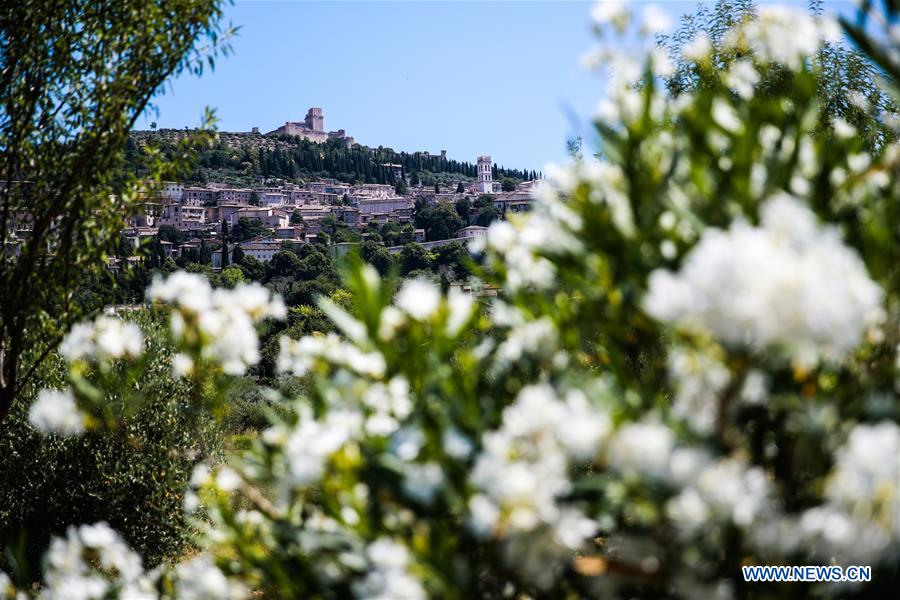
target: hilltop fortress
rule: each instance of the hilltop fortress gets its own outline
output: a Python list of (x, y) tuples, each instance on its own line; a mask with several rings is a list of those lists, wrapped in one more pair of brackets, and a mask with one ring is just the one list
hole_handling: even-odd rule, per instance
[[(327, 132), (324, 129), (324, 120), (322, 108), (310, 107), (303, 122), (288, 122), (265, 135), (290, 135), (295, 136), (318, 143), (324, 142), (330, 139), (342, 140), (348, 147), (354, 143), (354, 138), (346, 135), (345, 129)], [(259, 133), (258, 128), (253, 128), (253, 133)]]

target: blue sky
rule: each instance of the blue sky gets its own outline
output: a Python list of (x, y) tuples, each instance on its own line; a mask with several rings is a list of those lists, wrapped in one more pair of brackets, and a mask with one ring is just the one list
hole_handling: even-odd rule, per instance
[[(490, 154), (497, 163), (510, 167), (536, 169), (565, 157), (565, 140), (581, 129), (602, 95), (602, 80), (582, 68), (577, 60), (593, 45), (588, 2), (322, 2), (240, 0), (226, 9), (226, 19), (242, 29), (232, 43), (234, 54), (217, 62), (216, 70), (200, 77), (184, 76), (172, 82), (156, 102), (160, 114), (147, 114), (137, 125), (181, 128), (198, 124), (205, 105), (216, 109), (221, 131), (271, 130), (287, 120), (302, 120), (309, 106), (323, 107), (326, 130), (343, 128), (360, 143), (409, 151), (446, 149), (451, 158), (473, 161), (478, 154)], [(674, 17), (693, 10), (697, 2), (656, 2)]]

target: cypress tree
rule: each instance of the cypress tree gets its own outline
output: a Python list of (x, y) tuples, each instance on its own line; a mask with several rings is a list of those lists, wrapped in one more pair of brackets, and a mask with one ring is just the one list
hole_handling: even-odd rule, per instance
[(222, 252), (221, 265), (222, 269), (226, 268), (229, 264), (228, 247), (228, 226), (227, 222), (223, 217), (222, 224)]

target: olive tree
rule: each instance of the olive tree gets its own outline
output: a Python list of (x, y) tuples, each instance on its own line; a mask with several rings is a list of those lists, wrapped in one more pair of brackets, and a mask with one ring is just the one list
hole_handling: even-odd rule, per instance
[[(186, 159), (195, 136), (184, 135), (174, 162), (163, 164), (150, 149), (146, 154), (146, 171), (140, 178), (123, 176), (123, 153), (131, 129), (167, 80), (185, 70), (196, 74), (213, 67), (216, 53), (228, 53), (228, 31), (221, 30), (221, 0), (151, 0), (55, 1), (33, 0), (5, 4), (0, 11), (0, 260), (0, 419), (4, 418), (23, 386), (79, 313), (71, 292), (86, 271), (101, 268), (107, 251), (115, 248), (124, 220), (134, 212), (142, 197)], [(211, 124), (211, 114), (206, 114), (203, 130)]]

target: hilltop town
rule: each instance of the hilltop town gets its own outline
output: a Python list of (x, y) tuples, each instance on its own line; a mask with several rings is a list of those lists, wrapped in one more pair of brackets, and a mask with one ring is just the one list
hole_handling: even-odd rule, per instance
[[(200, 170), (184, 181), (170, 181), (145, 193), (135, 212), (127, 217), (119, 248), (108, 256), (108, 269), (119, 273), (127, 265), (157, 268), (170, 258), (179, 268), (195, 262), (217, 271), (245, 256), (266, 263), (289, 244), (315, 244), (337, 258), (364, 242), (374, 242), (391, 254), (400, 254), (409, 243), (430, 250), (484, 236), (491, 221), (529, 210), (532, 190), (540, 181), (538, 173), (500, 168), (489, 155), (478, 156), (474, 163), (453, 161), (444, 152), (397, 153), (390, 149), (360, 146), (343, 130), (325, 132), (321, 108), (310, 108), (304, 122), (289, 122), (267, 133), (219, 133), (217, 146), (200, 157)], [(162, 148), (185, 133), (176, 129), (159, 132), (136, 132), (130, 142), (139, 145), (162, 142)], [(6, 251), (16, 255), (29, 234), (29, 218), (18, 218)], [(228, 151), (242, 164), (249, 164), (241, 178), (221, 166)], [(308, 167), (303, 162), (309, 154), (321, 161)]]
[[(126, 241), (136, 249), (144, 240), (157, 237), (161, 227), (171, 227), (183, 234), (181, 243), (161, 240), (167, 258), (186, 259), (211, 241), (220, 241), (224, 229), (247, 228), (251, 222), (258, 235), (228, 247), (231, 253), (238, 246), (244, 255), (266, 262), (286, 243), (330, 242), (337, 252), (344, 252), (356, 242), (329, 239), (338, 228), (347, 239), (365, 240), (382, 226), (396, 223), (406, 235), (404, 239), (431, 248), (484, 235), (487, 223), (477, 224), (478, 213), (488, 199), (496, 217), (526, 211), (530, 205), (530, 191), (536, 181), (520, 182), (513, 191), (502, 191), (500, 183), (492, 179), (491, 156), (479, 156), (478, 161), (479, 176), (476, 182), (460, 182), (453, 191), (443, 192), (432, 187), (407, 185), (407, 193), (397, 194), (398, 186), (385, 184), (349, 184), (327, 179), (314, 181), (301, 185), (292, 183), (238, 188), (210, 181), (206, 186), (192, 186), (170, 181), (142, 204), (142, 209), (130, 219), (130, 227), (123, 232)], [(414, 211), (442, 205), (452, 206), (455, 211), (462, 206), (469, 207), (460, 217), (464, 226), (449, 236), (417, 226)], [(212, 268), (221, 268), (223, 251), (220, 247), (210, 252)], [(391, 252), (400, 252), (402, 245), (386, 247)], [(118, 266), (114, 258), (111, 267)]]

